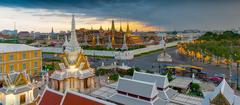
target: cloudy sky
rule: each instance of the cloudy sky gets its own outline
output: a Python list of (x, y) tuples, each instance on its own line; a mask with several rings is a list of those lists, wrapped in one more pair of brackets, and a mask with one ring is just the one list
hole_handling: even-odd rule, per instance
[(14, 22), (16, 22), (18, 30), (22, 30), (47, 32), (51, 31), (51, 27), (54, 27), (54, 31), (66, 30), (70, 29), (71, 14), (76, 14), (77, 28), (88, 28), (92, 27), (97, 30), (101, 25), (106, 29), (110, 27), (111, 19), (115, 19), (117, 28), (119, 27), (120, 21), (125, 29), (127, 20), (130, 24), (132, 30), (138, 29), (139, 31), (154, 30), (173, 30), (196, 29), (205, 30), (226, 29), (230, 29), (240, 27), (240, 0), (0, 0), (0, 30), (7, 29), (13, 29)]

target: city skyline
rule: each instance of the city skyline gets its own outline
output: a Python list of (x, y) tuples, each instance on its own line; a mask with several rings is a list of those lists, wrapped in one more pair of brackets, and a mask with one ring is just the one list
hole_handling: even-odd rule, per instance
[(69, 30), (69, 26), (70, 22), (69, 19), (73, 13), (76, 15), (76, 28), (89, 28), (99, 29), (100, 25), (105, 29), (111, 26), (111, 20), (114, 19), (115, 21), (116, 28), (119, 29), (120, 20), (122, 21), (122, 25), (125, 30), (126, 26), (126, 22), (129, 22), (132, 30), (147, 31), (159, 30), (163, 31), (182, 30), (188, 29), (211, 30), (225, 30), (239, 27), (240, 21), (238, 21), (240, 17), (240, 13), (236, 12), (240, 7), (238, 7), (239, 1), (228, 1), (223, 0), (219, 1), (209, 1), (205, 0), (201, 1), (196, 1), (184, 0), (180, 2), (176, 0), (165, 1), (163, 0), (158, 1), (156, 0), (149, 1), (145, 0), (131, 0), (133, 1), (123, 0), (120, 1), (116, 0), (95, 0), (90, 2), (86, 1), (76, 0), (69, 1), (63, 0), (54, 1), (42, 0), (35, 1), (27, 0), (16, 1), (0, 0), (0, 13), (1, 20), (0, 29), (12, 29), (15, 21), (18, 30), (36, 31), (45, 32), (50, 32), (52, 27), (53, 27), (56, 32)]

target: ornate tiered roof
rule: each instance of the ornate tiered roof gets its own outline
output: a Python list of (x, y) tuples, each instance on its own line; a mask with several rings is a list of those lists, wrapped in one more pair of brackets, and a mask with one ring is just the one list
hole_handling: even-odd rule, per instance
[(225, 105), (225, 104), (228, 105), (240, 105), (240, 97), (236, 95), (235, 95), (234, 91), (228, 84), (224, 78), (221, 83), (215, 88), (213, 92), (205, 92), (204, 95), (204, 99), (202, 103), (202, 105), (208, 105), (215, 104), (219, 104), (219, 102)]
[(146, 73), (134, 71), (134, 73), (132, 79), (142, 81), (149, 82), (153, 83), (156, 82), (157, 87), (163, 89), (167, 88), (169, 84), (169, 82), (166, 74), (164, 77), (163, 75), (159, 75)]
[(166, 105), (168, 102), (165, 100), (161, 99), (158, 97), (158, 93), (159, 93), (157, 89), (156, 83), (157, 82), (153, 83), (142, 81), (132, 79), (122, 78), (120, 77), (118, 81), (117, 88), (116, 86), (117, 93), (110, 97), (109, 100), (110, 100), (117, 103), (129, 105)]
[(57, 71), (54, 72), (51, 76), (51, 78), (59, 80), (62, 80), (66, 78), (73, 77), (80, 78), (80, 79), (89, 77), (90, 76), (94, 76), (93, 69), (91, 68), (86, 56), (84, 54), (83, 49), (81, 49), (77, 40), (77, 38), (75, 28), (75, 21), (74, 16), (73, 14), (72, 20), (71, 37), (69, 42), (68, 42), (66, 37), (65, 40), (64, 47), (66, 48), (62, 57), (63, 61), (63, 63), (59, 63), (61, 70)]
[(9, 94), (14, 93), (14, 94), (22, 92), (29, 90), (33, 89), (32, 88), (32, 84), (31, 86), (30, 80), (28, 74), (19, 72), (14, 72), (16, 73), (8, 74), (3, 75), (3, 88), (0, 89), (0, 91), (6, 94)]

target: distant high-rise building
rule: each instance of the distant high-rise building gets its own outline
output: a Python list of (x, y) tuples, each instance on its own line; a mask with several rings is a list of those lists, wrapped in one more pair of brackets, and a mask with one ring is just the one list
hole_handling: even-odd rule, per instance
[(54, 36), (54, 31), (52, 26), (51, 36)]

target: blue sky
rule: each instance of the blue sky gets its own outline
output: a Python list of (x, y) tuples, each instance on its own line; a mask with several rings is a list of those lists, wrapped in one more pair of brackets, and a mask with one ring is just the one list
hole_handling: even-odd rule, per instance
[(129, 21), (132, 25), (132, 30), (138, 29), (139, 30), (157, 30), (159, 26), (161, 30), (173, 30), (196, 29), (205, 30), (226, 29), (230, 29), (240, 27), (240, 1), (236, 0), (0, 0), (0, 30), (5, 29), (10, 29), (13, 27), (13, 23), (16, 22), (19, 30), (30, 30), (46, 32), (51, 31), (51, 26), (57, 31), (70, 29), (70, 17), (73, 12), (77, 17), (77, 28), (83, 27), (88, 28), (92, 27), (97, 28), (101, 25), (106, 29), (109, 27), (110, 21), (112, 19), (116, 19), (117, 26), (119, 26), (120, 19), (125, 27), (126, 21)]

